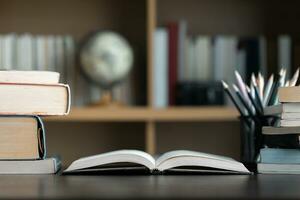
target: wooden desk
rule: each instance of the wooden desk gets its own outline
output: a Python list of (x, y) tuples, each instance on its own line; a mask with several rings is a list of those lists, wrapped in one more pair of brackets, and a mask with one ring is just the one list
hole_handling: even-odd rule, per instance
[(60, 176), (56, 175), (42, 176), (0, 176), (0, 198), (3, 199), (252, 199), (256, 198), (261, 199), (300, 199), (300, 176), (288, 175), (265, 175), (251, 176), (241, 175), (229, 176), (225, 175), (217, 176), (213, 175), (201, 176), (109, 176)]

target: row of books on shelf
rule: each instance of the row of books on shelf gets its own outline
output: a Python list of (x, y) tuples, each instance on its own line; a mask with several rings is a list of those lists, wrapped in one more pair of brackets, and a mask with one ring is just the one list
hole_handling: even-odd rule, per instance
[(300, 87), (284, 87), (279, 90), (279, 100), (280, 104), (275, 105), (264, 108), (264, 114), (267, 116), (277, 116), (278, 118), (275, 122), (273, 126), (267, 126), (263, 127), (262, 132), (267, 140), (268, 138), (276, 141), (276, 145), (271, 146), (261, 149), (258, 158), (258, 163), (257, 167), (259, 173), (274, 174), (300, 174), (300, 105)]
[[(222, 87), (214, 82), (225, 80), (229, 82), (233, 82), (234, 76), (233, 71), (238, 70), (244, 80), (249, 81), (252, 73), (256, 74), (260, 71), (265, 76), (267, 71), (268, 60), (277, 59), (276, 63), (278, 67), (284, 67), (287, 71), (288, 78), (293, 64), (292, 59), (293, 47), (291, 35), (279, 35), (276, 40), (275, 45), (269, 41), (267, 37), (263, 36), (251, 37), (241, 37), (233, 35), (192, 35), (188, 34), (187, 22), (183, 21), (169, 23), (164, 27), (160, 27), (155, 30), (154, 37), (154, 66), (153, 85), (154, 91), (153, 100), (155, 107), (166, 107), (170, 105), (193, 104), (223, 104), (224, 100), (220, 92)], [(208, 99), (208, 102), (199, 101), (195, 102), (189, 101), (195, 97), (186, 95), (184, 101), (181, 94), (189, 93), (186, 88), (190, 89), (195, 88), (192, 93), (202, 93), (202, 99)], [(208, 89), (203, 90), (203, 87), (207, 87), (207, 83), (212, 83)], [(218, 98), (209, 98), (210, 96)], [(269, 48), (271, 46), (275, 48)]]
[[(76, 60), (76, 56), (79, 49), (79, 45), (71, 35), (35, 35), (27, 33), (23, 34), (10, 33), (0, 35), (0, 69), (5, 70), (25, 70), (56, 71), (60, 73), (62, 82), (68, 82), (71, 87), (73, 95), (72, 100), (74, 106), (82, 106), (90, 103), (99, 101), (101, 94), (101, 89), (89, 82), (82, 73)], [(117, 101), (123, 102), (126, 104), (132, 104), (131, 85), (131, 80), (129, 79), (122, 84), (113, 89), (113, 95)]]

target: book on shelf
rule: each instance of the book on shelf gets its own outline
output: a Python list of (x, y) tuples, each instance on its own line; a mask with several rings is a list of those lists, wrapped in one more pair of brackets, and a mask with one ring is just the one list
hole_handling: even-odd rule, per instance
[(185, 81), (178, 83), (176, 89), (176, 105), (194, 106), (199, 105), (224, 105), (224, 95), (223, 88), (220, 82), (216, 82), (210, 81), (212, 82), (188, 81)]
[(5, 116), (1, 115), (0, 118), (0, 128), (1, 132), (0, 137), (0, 159), (5, 159), (9, 160), (16, 159), (44, 159), (46, 155), (45, 133), (44, 128), (42, 121), (39, 117), (35, 116)]
[(250, 174), (247, 168), (241, 163), (230, 158), (192, 151), (180, 150), (168, 152), (155, 159), (150, 155), (142, 151), (134, 150), (121, 150), (87, 157), (85, 157), (75, 161), (63, 172), (67, 174), (80, 173), (92, 173), (96, 172), (100, 173), (117, 172), (117, 171), (124, 172), (134, 172), (137, 170), (145, 170), (146, 173), (154, 174), (167, 173), (201, 173), (199, 172), (208, 173), (249, 174)]
[(194, 66), (195, 68), (194, 73), (195, 73), (194, 77), (196, 81), (211, 81), (213, 77), (212, 57), (212, 39), (210, 36), (204, 35), (200, 35), (195, 38), (195, 62)]
[(259, 41), (260, 43), (259, 37), (248, 37), (244, 38), (241, 38), (239, 42), (240, 42), (241, 48), (245, 50), (246, 57), (245, 58), (245, 64), (246, 64), (244, 72), (244, 77), (246, 81), (250, 81), (251, 75), (253, 73), (257, 74), (260, 69), (260, 60), (261, 60), (259, 52)]
[(154, 58), (153, 79), (153, 103), (156, 108), (162, 108), (167, 107), (169, 102), (168, 99), (168, 45), (168, 33), (166, 28), (157, 28), (154, 34)]
[(290, 36), (288, 35), (279, 35), (277, 39), (278, 53), (278, 66), (279, 68), (283, 68), (287, 70), (286, 72), (286, 76), (289, 77), (291, 76), (291, 71), (292, 63), (291, 58), (292, 60), (292, 40)]
[(0, 174), (26, 174), (30, 175), (39, 174), (54, 174), (58, 172), (60, 170), (61, 166), (61, 162), (59, 158), (53, 157), (51, 158), (47, 158), (39, 160), (0, 160)]
[(168, 37), (169, 41), (168, 46), (168, 63), (169, 67), (168, 72), (168, 95), (169, 105), (175, 105), (175, 93), (176, 85), (178, 78), (178, 36), (179, 38), (178, 23), (176, 22), (172, 22), (167, 25), (168, 29)]
[(213, 57), (214, 61), (213, 60), (214, 66), (214, 76), (215, 80), (225, 80), (229, 82), (234, 82), (234, 73), (235, 67), (237, 63), (237, 56), (238, 38), (234, 36), (229, 36), (219, 35), (214, 38), (214, 59)]
[(177, 73), (178, 73), (177, 77), (177, 81), (181, 81), (184, 80), (184, 76), (186, 68), (185, 67), (185, 47), (187, 35), (187, 21), (183, 20), (178, 20), (180, 21), (176, 22), (178, 25), (178, 36), (177, 55)]

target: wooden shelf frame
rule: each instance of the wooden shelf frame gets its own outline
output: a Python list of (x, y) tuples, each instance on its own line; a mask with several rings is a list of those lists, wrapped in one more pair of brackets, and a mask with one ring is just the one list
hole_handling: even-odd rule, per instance
[(147, 123), (158, 122), (188, 122), (192, 121), (196, 122), (213, 121), (232, 121), (237, 120), (238, 114), (236, 110), (232, 107), (219, 107), (217, 106), (209, 107), (204, 107), (173, 107), (165, 109), (153, 109), (148, 107), (116, 108), (95, 108), (91, 107), (87, 108), (73, 108), (69, 115), (65, 116), (51, 117), (47, 117), (43, 118), (47, 121), (58, 122), (143, 122)]

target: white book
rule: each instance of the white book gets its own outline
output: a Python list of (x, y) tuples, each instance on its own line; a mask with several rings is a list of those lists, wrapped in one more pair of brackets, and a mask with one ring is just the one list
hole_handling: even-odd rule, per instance
[(225, 80), (231, 83), (235, 82), (234, 73), (235, 68), (236, 70), (237, 60), (237, 47), (238, 41), (237, 37), (231, 36), (218, 36), (215, 38), (214, 45), (214, 74), (215, 80)]
[(52, 35), (45, 37), (45, 47), (44, 45), (45, 51), (45, 65), (46, 69), (44, 70), (52, 71), (56, 71), (55, 51), (55, 36), (50, 36)]
[(33, 39), (31, 35), (29, 34), (24, 34), (17, 37), (16, 42), (16, 52), (17, 57), (16, 62), (16, 68), (19, 70), (32, 70), (34, 69), (33, 64)]
[(191, 81), (195, 80), (196, 67), (195, 62), (196, 62), (195, 53), (195, 44), (193, 38), (189, 37), (186, 38), (185, 47), (185, 72), (182, 78), (185, 81)]
[(66, 74), (65, 69), (66, 71), (65, 64), (65, 59), (64, 42), (64, 38), (61, 36), (55, 36), (54, 39), (54, 65), (55, 69), (54, 70), (60, 73), (61, 79), (62, 82), (66, 82)]
[(16, 35), (12, 33), (13, 34), (8, 34), (3, 36), (3, 42), (2, 46), (3, 52), (3, 59), (2, 64), (4, 65), (0, 68), (3, 69), (8, 70), (13, 69), (17, 69), (15, 68), (16, 54)]
[(47, 70), (47, 65), (46, 60), (47, 56), (47, 52), (46, 37), (37, 35), (35, 38), (36, 57), (36, 66), (35, 66), (37, 70)]
[(55, 174), (60, 169), (61, 165), (61, 163), (59, 159), (55, 158), (46, 158), (48, 159), (40, 160), (0, 160), (0, 174)]
[[(250, 173), (246, 167), (241, 163), (230, 158), (209, 154), (192, 151), (180, 150), (168, 152), (155, 159), (149, 154), (145, 152), (136, 150), (120, 150), (111, 152), (77, 159), (63, 172), (66, 173), (73, 173), (94, 171), (113, 170), (119, 169), (124, 170), (129, 169), (128, 164), (130, 162), (132, 169), (142, 166), (150, 171), (150, 173), (162, 173), (170, 171), (185, 172), (216, 172), (237, 173), (248, 174)], [(132, 168), (132, 164), (138, 165)]]
[(212, 48), (211, 37), (207, 36), (197, 36), (195, 40), (195, 68), (196, 66), (195, 74), (195, 80), (200, 81), (207, 81), (212, 80), (212, 73), (213, 75), (212, 66)]
[(154, 107), (159, 108), (164, 108), (168, 106), (168, 52), (168, 36), (167, 29), (165, 28), (157, 28), (154, 34), (154, 53), (153, 51), (154, 57), (153, 79), (153, 101)]
[(287, 70), (286, 75), (287, 78), (291, 77), (291, 69), (292, 65), (291, 64), (291, 60), (292, 40), (290, 36), (288, 35), (280, 35), (278, 38), (278, 67), (280, 68), (282, 67), (286, 69)]
[[(73, 37), (69, 35), (68, 35), (64, 37), (64, 52), (65, 59), (64, 57), (65, 62), (66, 74), (66, 84), (67, 82), (70, 86), (71, 92), (73, 94), (75, 94), (75, 85), (76, 71), (75, 58), (76, 46), (75, 41)], [(72, 103), (75, 100), (74, 95), (72, 95)]]

